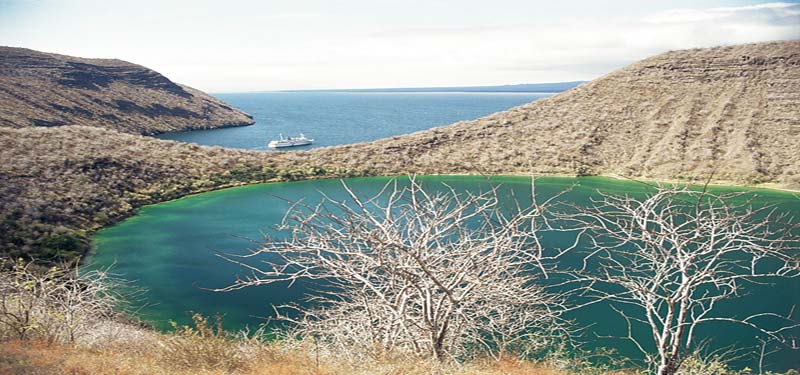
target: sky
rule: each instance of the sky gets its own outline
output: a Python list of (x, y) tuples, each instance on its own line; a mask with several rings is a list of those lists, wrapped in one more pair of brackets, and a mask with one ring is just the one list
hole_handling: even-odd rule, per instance
[(180, 1), (158, 0), (121, 1), (113, 0), (0, 0), (0, 44), (83, 57), (116, 58), (147, 66), (175, 81), (209, 92), (235, 92), (298, 89), (457, 86), (489, 85), (589, 80), (646, 57), (670, 50), (776, 40), (800, 39), (800, 0), (783, 2), (726, 0), (629, 1), (509, 0), (260, 0), (202, 0)]

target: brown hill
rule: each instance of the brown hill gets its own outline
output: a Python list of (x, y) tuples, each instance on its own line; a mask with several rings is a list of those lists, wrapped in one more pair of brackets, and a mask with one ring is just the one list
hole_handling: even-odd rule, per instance
[(82, 125), (101, 127), (129, 133), (145, 134), (192, 129), (201, 129), (230, 126), (248, 125), (254, 123), (250, 116), (200, 91), (174, 83), (160, 74), (142, 66), (119, 60), (99, 59), (87, 59), (39, 52), (22, 48), (0, 47), (0, 126), (11, 127)]
[[(105, 124), (87, 121), (96, 127), (83, 126), (0, 128), (0, 254), (72, 259), (87, 248), (89, 232), (132, 214), (136, 207), (210, 189), (247, 183), (329, 177), (415, 173), (521, 173), (608, 174), (665, 179), (706, 178), (715, 170), (715, 179), (741, 183), (770, 182), (786, 186), (800, 186), (800, 85), (800, 42), (794, 41), (669, 52), (632, 65), (554, 97), (474, 120), (368, 143), (325, 148), (304, 152), (269, 153), (190, 145), (96, 128)], [(57, 91), (68, 97), (83, 97), (86, 92), (106, 93), (103, 86), (93, 89), (74, 87)], [(181, 96), (165, 90), (143, 89), (171, 100)], [(28, 89), (18, 103), (43, 100)], [(8, 123), (14, 113), (6, 109), (0, 112), (0, 120)], [(13, 78), (30, 86), (40, 81), (36, 74), (30, 81), (22, 77)], [(28, 104), (7, 104), (4, 98), (2, 108), (29, 108)], [(176, 91), (167, 80), (162, 85)]]
[(0, 127), (0, 258), (6, 256), (36, 258), (52, 261), (73, 260), (89, 249), (88, 233), (133, 214), (139, 206), (178, 198), (190, 194), (230, 186), (263, 182), (365, 175), (361, 171), (338, 169), (324, 170), (286, 159), (292, 155), (204, 146), (161, 140), (146, 136), (126, 134), (111, 130), (85, 126), (63, 126), (54, 128), (30, 127), (17, 129)]
[(713, 173), (715, 180), (742, 183), (771, 182), (789, 186), (800, 187), (800, 40), (668, 52), (633, 64), (559, 95), (474, 120), (368, 143), (313, 150), (308, 155), (313, 162), (324, 165), (369, 166), (382, 173), (525, 173), (602, 174), (661, 179), (705, 179)]

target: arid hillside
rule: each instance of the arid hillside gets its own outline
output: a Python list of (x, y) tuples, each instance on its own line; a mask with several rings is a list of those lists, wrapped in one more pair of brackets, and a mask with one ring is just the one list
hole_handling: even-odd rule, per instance
[(288, 161), (280, 154), (193, 145), (86, 126), (64, 126), (55, 128), (0, 128), (0, 240), (0, 258), (5, 255), (32, 257), (53, 261), (72, 260), (88, 249), (88, 233), (132, 214), (138, 207), (216, 188), (252, 183), (317, 178), (325, 176), (336, 177), (363, 175), (363, 171), (332, 168), (326, 170)]
[(472, 121), (467, 121), (416, 133), (368, 143), (314, 150), (307, 155), (317, 163), (328, 165), (369, 166), (384, 173), (420, 172), (425, 173), (492, 173), (527, 172), (592, 175), (605, 174), (658, 179), (704, 179), (713, 174), (715, 180), (747, 184), (767, 182), (796, 187), (800, 184), (800, 40), (668, 52), (633, 64), (561, 94)]
[(254, 123), (250, 116), (200, 91), (174, 83), (159, 73), (138, 65), (119, 60), (87, 59), (39, 52), (22, 48), (0, 47), (0, 126), (11, 127), (82, 125), (101, 127), (134, 134), (150, 134), (173, 131), (247, 125)]
[[(148, 106), (173, 106), (183, 93), (193, 93), (189, 100), (212, 100), (204, 94), (185, 89), (156, 74), (148, 83), (163, 89), (134, 89), (135, 85), (117, 82), (85, 88), (72, 83), (56, 91), (50, 82), (39, 96), (32, 87), (42, 84), (38, 74), (10, 77), (4, 65), (0, 95), (8, 95), (4, 87), (28, 87), (11, 101), (0, 100), (0, 123), (13, 127), (0, 127), (0, 254), (70, 261), (87, 249), (90, 232), (134, 213), (137, 207), (211, 189), (249, 183), (317, 178), (416, 173), (514, 173), (605, 174), (661, 179), (706, 179), (713, 173), (714, 180), (745, 184), (765, 182), (797, 188), (800, 180), (800, 41), (793, 41), (669, 52), (637, 63), (559, 95), (482, 118), (407, 135), (360, 144), (323, 148), (305, 152), (258, 152), (192, 145), (118, 132), (140, 133), (139, 122), (120, 122), (121, 130), (93, 114), (119, 111), (106, 99), (87, 117), (68, 115), (90, 126), (35, 127), (14, 122), (31, 107), (39, 113), (33, 117), (52, 122), (64, 113), (35, 103), (56, 103), (47, 96), (52, 95), (77, 100), (123, 92), (148, 100)], [(137, 114), (150, 131), (195, 127), (192, 119), (164, 116), (152, 118)], [(120, 66), (120, 61), (86, 60), (97, 66)], [(41, 68), (61, 75), (65, 71)]]

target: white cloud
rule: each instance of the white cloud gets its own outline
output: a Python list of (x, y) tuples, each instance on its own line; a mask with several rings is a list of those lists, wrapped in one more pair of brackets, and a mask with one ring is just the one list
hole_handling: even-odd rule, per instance
[[(392, 52), (401, 56), (416, 56), (421, 60), (453, 67), (454, 73), (468, 71), (488, 82), (501, 77), (517, 77), (513, 82), (551, 81), (561, 79), (589, 79), (648, 56), (670, 50), (800, 38), (800, 4), (780, 3), (769, 3), (753, 6), (699, 9), (677, 9), (654, 13), (638, 19), (611, 19), (607, 20), (583, 19), (548, 24), (462, 29), (434, 29), (398, 31), (380, 34), (381, 42), (394, 46)], [(513, 70), (518, 74), (507, 74)]]
[[(632, 0), (608, 2), (584, 1), (560, 2), (525, 0), (451, 0), (398, 2), (387, 0), (352, 0), (347, 2), (270, 0), (237, 2), (238, 6), (210, 0), (179, 3), (151, 1), (144, 4), (109, 0), (64, 2), (46, 0), (39, 6), (0, 7), (0, 43), (86, 57), (116, 57), (149, 66), (174, 80), (210, 91), (237, 91), (279, 89), (502, 84), (591, 79), (638, 60), (667, 50), (800, 38), (800, 3), (778, 2), (746, 6), (693, 8), (691, 0), (671, 0), (668, 4), (681, 3), (671, 9), (662, 2), (637, 2)], [(703, 3), (724, 4), (722, 0), (708, 0)]]
[[(675, 9), (658, 13), (648, 16), (643, 19), (644, 22), (657, 24), (664, 23), (690, 23), (703, 22), (728, 18), (739, 18), (743, 20), (754, 20), (755, 17), (761, 18), (765, 17), (769, 18), (773, 21), (795, 17), (795, 22), (797, 16), (800, 15), (800, 4), (792, 3), (768, 3), (755, 5), (738, 7), (724, 7), (704, 9)], [(798, 26), (797, 21), (794, 26)]]

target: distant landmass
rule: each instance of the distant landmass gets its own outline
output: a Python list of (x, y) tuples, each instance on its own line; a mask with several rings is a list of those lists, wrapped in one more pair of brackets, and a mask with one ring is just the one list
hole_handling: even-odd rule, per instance
[(556, 93), (568, 90), (578, 86), (587, 81), (572, 81), (570, 82), (540, 83), (491, 86), (464, 86), (442, 87), (424, 87), (402, 88), (380, 88), (358, 89), (333, 89), (311, 90), (282, 90), (286, 92), (362, 92), (366, 93), (371, 92), (496, 92), (500, 93), (504, 92), (539, 93)]
[(116, 59), (88, 59), (41, 52), (22, 48), (0, 47), (0, 126), (17, 128), (26, 127), (55, 127), (67, 125), (84, 125), (98, 127), (136, 134), (148, 134), (195, 129), (205, 129), (253, 124), (252, 118), (247, 114), (201, 91), (175, 83), (162, 75), (145, 67)]

